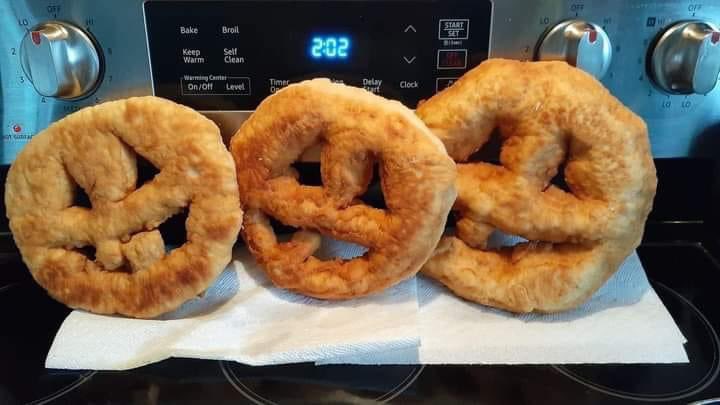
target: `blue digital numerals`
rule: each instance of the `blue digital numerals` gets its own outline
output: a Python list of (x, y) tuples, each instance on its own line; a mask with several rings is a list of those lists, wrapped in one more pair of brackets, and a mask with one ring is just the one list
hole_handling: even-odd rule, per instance
[(310, 55), (313, 60), (322, 60), (347, 59), (350, 51), (351, 41), (347, 36), (315, 36), (311, 38), (310, 49)]

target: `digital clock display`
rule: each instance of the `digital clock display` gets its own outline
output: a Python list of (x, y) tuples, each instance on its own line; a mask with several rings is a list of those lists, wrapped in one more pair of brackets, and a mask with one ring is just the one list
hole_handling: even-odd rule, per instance
[(311, 37), (309, 45), (309, 57), (315, 60), (347, 60), (350, 54), (352, 42), (349, 36), (334, 36), (315, 36)]

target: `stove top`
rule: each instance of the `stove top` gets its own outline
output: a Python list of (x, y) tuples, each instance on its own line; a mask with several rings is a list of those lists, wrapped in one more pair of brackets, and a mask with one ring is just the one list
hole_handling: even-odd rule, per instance
[[(562, 403), (618, 404), (647, 402), (720, 404), (720, 307), (716, 291), (720, 283), (720, 240), (717, 236), (720, 220), (716, 201), (720, 200), (720, 166), (712, 160), (690, 159), (657, 159), (656, 163), (660, 183), (643, 245), (637, 250), (653, 287), (688, 340), (685, 346), (690, 362), (686, 364), (650, 365), (427, 366), (315, 366), (311, 364), (253, 367), (231, 362), (173, 359), (123, 372), (50, 370), (44, 368), (44, 359), (54, 336), (69, 311), (65, 306), (54, 301), (33, 281), (23, 264), (8, 232), (4, 215), (0, 215), (0, 405), (31, 404), (140, 404), (307, 403), (358, 404), (384, 402), (401, 403), (481, 403), (485, 404)], [(5, 211), (0, 198), (0, 211)]]
[(44, 368), (44, 358), (54, 335), (69, 310), (52, 300), (28, 277), (17, 255), (0, 257), (3, 267), (18, 267), (17, 271), (5, 271), (1, 273), (19, 275), (14, 279), (0, 279), (0, 360), (0, 404), (44, 403), (75, 404), (133, 404), (272, 403), (453, 403), (615, 403), (650, 402), (686, 403), (720, 397), (720, 339), (720, 309), (714, 287), (720, 284), (720, 264), (702, 243), (647, 243), (639, 248), (639, 254), (653, 286), (688, 340), (686, 347), (690, 364), (654, 365), (558, 365), (536, 366), (315, 366), (311, 364), (253, 367), (231, 362), (173, 359), (133, 370), (120, 372), (48, 370)]

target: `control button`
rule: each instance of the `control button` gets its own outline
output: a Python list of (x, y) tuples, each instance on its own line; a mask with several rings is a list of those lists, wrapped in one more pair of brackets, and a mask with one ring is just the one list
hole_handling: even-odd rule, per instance
[(715, 25), (708, 22), (698, 21), (688, 21), (673, 25), (660, 35), (651, 54), (650, 72), (656, 84), (666, 92), (677, 94), (707, 94), (715, 87), (720, 71), (720, 32)]
[(192, 96), (199, 95), (223, 95), (246, 96), (251, 94), (251, 83), (249, 77), (233, 77), (222, 75), (185, 75), (180, 80), (182, 95)]
[[(208, 79), (208, 77), (197, 76), (187, 77), (180, 79), (181, 85), (181, 93), (184, 95), (204, 95), (215, 94), (219, 87), (216, 81)], [(223, 81), (227, 78), (223, 75)]]
[(20, 58), (23, 71), (38, 93), (44, 96), (65, 99), (72, 99), (87, 95), (97, 86), (100, 77), (101, 65), (99, 53), (90, 37), (78, 27), (62, 22), (53, 21), (40, 24), (29, 31), (23, 39), (20, 48)]
[(407, 56), (403, 56), (404, 61), (408, 64), (412, 64), (415, 61), (416, 57), (416, 56), (409, 57)]
[(536, 60), (555, 60), (564, 61), (571, 65), (579, 68), (599, 79), (603, 77), (609, 68), (612, 57), (612, 48), (610, 40), (604, 30), (598, 25), (593, 23), (575, 19), (562, 22), (549, 29), (540, 41), (536, 56)]
[(419, 81), (417, 80), (403, 80), (399, 82), (399, 87), (402, 89), (418, 89), (419, 87)]
[(439, 77), (437, 78), (436, 79), (436, 92), (438, 92), (448, 87), (449, 87), (453, 84), (458, 80), (458, 77)]
[(203, 57), (200, 49), (190, 48), (182, 48), (181, 52), (182, 60), (185, 64), (205, 64), (205, 58)]
[(439, 19), (439, 26), (438, 39), (442, 40), (449, 39), (468, 39), (469, 35), (469, 27), (470, 19)]
[(270, 94), (273, 94), (283, 88), (289, 85), (290, 81), (289, 79), (283, 79), (269, 78), (269, 90)]
[(403, 32), (406, 33), (415, 33), (417, 32), (414, 26), (412, 25), (408, 25), (404, 30)]
[(195, 26), (179, 26), (179, 31), (181, 35), (192, 36), (196, 35), (199, 33), (199, 29)]
[(467, 64), (467, 49), (439, 49), (437, 55), (437, 69), (462, 69), (466, 68)]
[(228, 77), (225, 83), (224, 94), (235, 95), (251, 95), (250, 83), (250, 79), (247, 77)]
[(230, 27), (223, 25), (220, 30), (221, 34), (228, 35), (239, 35), (240, 31), (238, 25), (232, 26)]
[(232, 48), (223, 48), (223, 56), (224, 54), (223, 62), (226, 64), (245, 64), (245, 57), (238, 55), (238, 48), (234, 47)]
[(362, 83), (363, 88), (375, 94), (380, 94), (380, 91), (383, 80), (374, 78), (363, 78)]

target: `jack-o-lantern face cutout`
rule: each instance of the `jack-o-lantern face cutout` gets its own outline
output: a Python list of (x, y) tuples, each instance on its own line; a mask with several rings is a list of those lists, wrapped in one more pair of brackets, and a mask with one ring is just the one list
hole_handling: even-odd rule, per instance
[[(451, 156), (458, 162), (457, 237), (444, 237), (433, 256), (423, 269), (423, 273), (438, 280), (466, 299), (516, 312), (556, 312), (574, 307), (582, 303), (614, 273), (624, 259), (639, 243), (655, 192), (657, 182), (645, 123), (610, 95), (592, 76), (561, 62), (523, 62), (504, 60), (489, 60), (466, 74), (452, 86), (419, 106), (417, 114), (443, 142)], [(496, 127), (503, 137), (499, 165), (484, 163), (463, 163), (486, 142)], [(500, 249), (487, 249), (487, 239), (494, 229), (525, 238), (531, 242)], [(568, 192), (549, 184), (563, 162)]]
[[(33, 276), (53, 297), (71, 307), (107, 314), (115, 313), (137, 317), (152, 317), (176, 308), (188, 299), (205, 290), (230, 260), (232, 247), (237, 237), (242, 217), (233, 162), (221, 139), (218, 128), (210, 121), (189, 108), (156, 97), (142, 97), (110, 102), (78, 111), (55, 123), (32, 139), (19, 155), (10, 170), (6, 185), (5, 199), (12, 232), (23, 257)], [(186, 243), (168, 253), (158, 227), (162, 222), (187, 207)], [(160, 170), (153, 179), (136, 189), (137, 175), (136, 152)], [(78, 185), (90, 198), (91, 208), (73, 206)], [(82, 254), (82, 247), (95, 247), (95, 258)]]
[[(289, 86), (265, 100), (232, 139), (230, 148), (236, 163), (240, 195), (246, 214), (242, 233), (251, 251), (275, 284), (313, 297), (336, 299), (363, 296), (383, 289), (415, 274), (427, 259), (441, 236), (449, 210), (455, 198), (455, 165), (447, 155), (442, 145), (412, 112), (397, 102), (387, 100), (363, 90), (320, 79)], [(319, 247), (321, 234), (367, 247), (368, 251), (364, 256), (350, 260), (321, 260), (312, 255)], [(320, 161), (322, 186), (301, 185), (291, 165), (310, 147), (319, 143), (322, 149)], [(379, 209), (364, 204), (356, 198), (367, 190), (375, 162), (378, 166), (386, 209)], [(279, 243), (267, 217), (272, 217), (284, 224), (301, 229), (287, 242)]]

